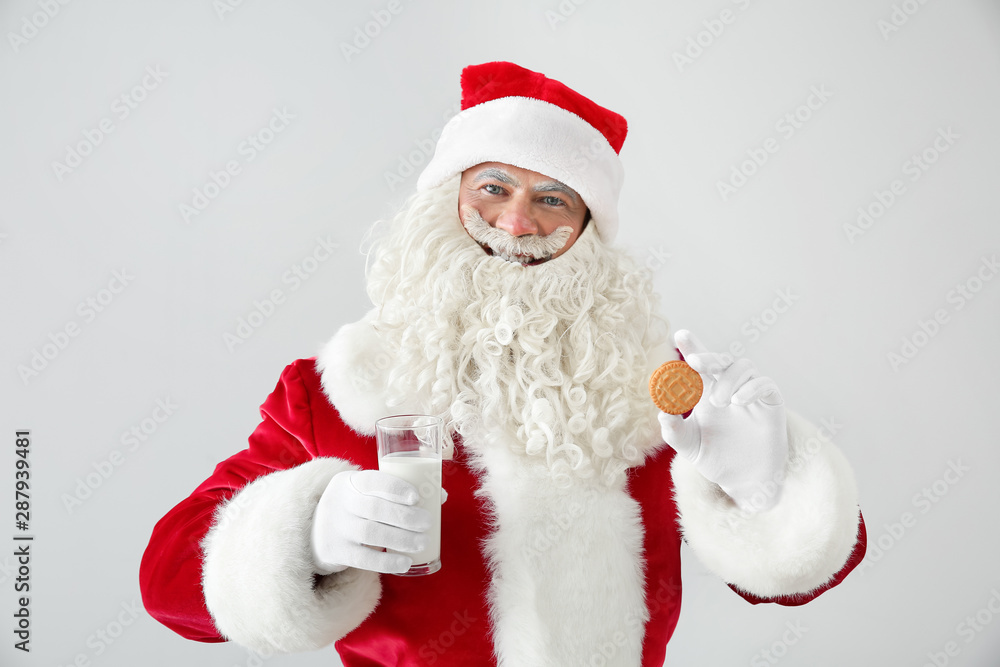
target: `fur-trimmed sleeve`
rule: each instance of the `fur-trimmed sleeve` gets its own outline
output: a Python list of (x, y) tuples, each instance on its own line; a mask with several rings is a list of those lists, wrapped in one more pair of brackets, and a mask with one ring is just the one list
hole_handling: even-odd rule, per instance
[(290, 364), (261, 408), (262, 421), (249, 439), (249, 447), (219, 464), (212, 475), (157, 523), (140, 565), (140, 589), (149, 614), (184, 637), (201, 641), (232, 640), (260, 652), (312, 650), (341, 638), (374, 610), (380, 594), (379, 574), (351, 569), (321, 578), (314, 573), (310, 547), (311, 521), (316, 504), (330, 478), (339, 471), (358, 468), (351, 461), (317, 456), (309, 391), (299, 368), (310, 360)]
[(674, 457), (672, 470), (680, 527), (683, 537), (705, 565), (752, 602), (770, 601), (801, 605), (837, 583), (864, 557), (865, 533), (858, 505), (858, 493), (851, 466), (825, 433), (794, 413), (788, 410), (789, 457), (784, 474), (784, 483), (779, 502), (767, 511), (756, 513), (743, 512), (717, 485), (707, 480), (683, 457)]
[(330, 479), (339, 472), (358, 468), (348, 462), (332, 458), (318, 458), (293, 468), (261, 476), (217, 509), (216, 520), (204, 541), (203, 587), (207, 606), (219, 631), (225, 637), (261, 653), (312, 650), (336, 641), (355, 628), (375, 609), (381, 592), (378, 574), (351, 568), (339, 573), (321, 577), (316, 574), (310, 546), (311, 527), (315, 508)]

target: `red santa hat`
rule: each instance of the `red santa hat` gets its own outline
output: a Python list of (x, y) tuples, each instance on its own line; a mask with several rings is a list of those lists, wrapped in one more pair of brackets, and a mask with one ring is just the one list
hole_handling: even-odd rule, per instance
[(418, 179), (417, 190), (431, 189), (466, 169), (484, 162), (500, 162), (531, 170), (559, 180), (578, 192), (590, 210), (592, 220), (605, 243), (612, 241), (618, 229), (617, 205), (624, 175), (618, 154), (627, 133), (627, 122), (622, 116), (596, 104), (558, 81), (509, 62), (491, 62), (466, 67), (461, 74), (462, 110), (445, 125), (431, 160)]

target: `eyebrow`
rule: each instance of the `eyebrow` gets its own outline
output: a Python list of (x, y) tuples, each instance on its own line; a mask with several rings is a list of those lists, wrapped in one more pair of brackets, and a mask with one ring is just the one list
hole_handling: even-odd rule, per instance
[(520, 187), (519, 181), (511, 175), (501, 169), (494, 167), (484, 169), (476, 175), (474, 182), (493, 179), (514, 187)]
[[(476, 175), (474, 182), (478, 183), (483, 180), (495, 180), (514, 187), (520, 187), (520, 182), (515, 178), (504, 170), (494, 167), (484, 169)], [(533, 192), (558, 192), (563, 194), (572, 200), (574, 204), (578, 202), (578, 197), (575, 191), (568, 186), (557, 180), (551, 180), (534, 185)]]
[(574, 205), (578, 200), (577, 195), (574, 190), (573, 190), (561, 182), (553, 180), (553, 181), (544, 182), (536, 185), (533, 189), (536, 192), (558, 192), (564, 194), (573, 201)]

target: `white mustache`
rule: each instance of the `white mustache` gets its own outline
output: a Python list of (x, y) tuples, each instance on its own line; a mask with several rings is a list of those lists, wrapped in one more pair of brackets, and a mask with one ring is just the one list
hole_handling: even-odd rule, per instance
[(549, 257), (565, 246), (573, 230), (571, 226), (561, 226), (546, 236), (531, 235), (515, 237), (503, 230), (492, 227), (484, 220), (476, 209), (466, 205), (463, 209), (463, 223), (470, 236), (477, 242), (490, 248), (494, 253), (509, 261), (517, 261), (523, 264), (533, 259), (541, 259)]

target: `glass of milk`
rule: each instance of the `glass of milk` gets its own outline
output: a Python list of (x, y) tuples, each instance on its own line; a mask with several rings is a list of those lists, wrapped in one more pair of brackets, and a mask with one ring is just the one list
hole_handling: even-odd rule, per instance
[(441, 482), (443, 430), (442, 418), (426, 415), (398, 415), (379, 419), (376, 423), (376, 436), (378, 451), (379, 470), (409, 481), (418, 490), (419, 498), (417, 505), (428, 511), (432, 518), (432, 525), (426, 534), (428, 540), (426, 549), (415, 553), (405, 553), (413, 558), (413, 565), (402, 576), (416, 576), (430, 574), (440, 570)]

